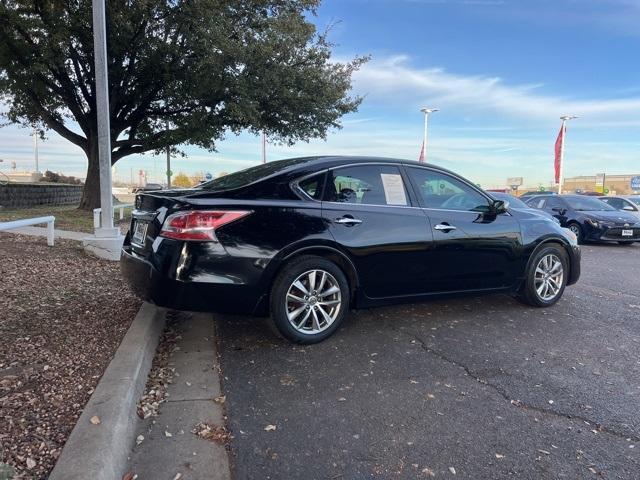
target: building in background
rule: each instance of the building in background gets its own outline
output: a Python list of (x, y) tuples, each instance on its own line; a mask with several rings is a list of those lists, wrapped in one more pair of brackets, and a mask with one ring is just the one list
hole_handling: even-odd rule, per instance
[[(636, 189), (632, 188), (632, 179), (640, 176), (640, 173), (636, 174), (620, 175), (606, 175), (604, 179), (604, 187), (605, 193), (621, 195), (640, 194), (640, 188)], [(568, 193), (572, 193), (578, 191), (589, 191), (591, 192), (598, 191), (602, 192), (603, 188), (602, 183), (601, 176), (597, 175), (580, 176), (569, 178), (565, 178), (563, 190)]]

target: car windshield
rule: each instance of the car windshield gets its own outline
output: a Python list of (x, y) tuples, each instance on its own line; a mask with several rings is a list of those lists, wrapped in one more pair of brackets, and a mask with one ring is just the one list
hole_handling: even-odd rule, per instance
[(514, 208), (518, 208), (527, 209), (531, 208), (518, 198), (512, 195), (506, 193), (492, 192), (490, 193), (495, 199), (504, 201), (509, 203), (509, 207)]
[(196, 188), (212, 191), (217, 191), (232, 190), (247, 185), (285, 169), (290, 166), (305, 161), (305, 159), (297, 158), (270, 162), (252, 167), (220, 177), (205, 183)]
[(616, 209), (596, 198), (590, 197), (573, 196), (571, 197), (565, 197), (565, 200), (573, 210), (580, 211), (615, 211)]

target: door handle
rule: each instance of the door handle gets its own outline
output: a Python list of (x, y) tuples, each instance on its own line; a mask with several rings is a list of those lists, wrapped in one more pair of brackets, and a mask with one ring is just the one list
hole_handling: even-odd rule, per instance
[(444, 231), (456, 230), (457, 228), (454, 226), (446, 224), (439, 224), (435, 226), (434, 227), (435, 230)]
[(345, 216), (346, 217), (342, 217), (335, 220), (336, 223), (350, 225), (361, 224), (362, 220), (356, 218)]

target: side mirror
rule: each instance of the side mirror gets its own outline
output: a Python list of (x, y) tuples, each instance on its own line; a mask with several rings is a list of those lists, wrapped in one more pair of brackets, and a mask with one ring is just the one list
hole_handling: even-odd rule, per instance
[(563, 215), (566, 213), (566, 209), (561, 207), (553, 207), (552, 210), (553, 211), (557, 213), (562, 216)]
[(629, 205), (627, 205), (623, 207), (624, 212), (625, 211), (629, 211), (634, 212), (637, 210), (633, 209), (635, 208)]
[(492, 205), (491, 207), (493, 211), (496, 214), (501, 214), (507, 212), (507, 210), (509, 206), (509, 202), (507, 201), (499, 200), (495, 200)]

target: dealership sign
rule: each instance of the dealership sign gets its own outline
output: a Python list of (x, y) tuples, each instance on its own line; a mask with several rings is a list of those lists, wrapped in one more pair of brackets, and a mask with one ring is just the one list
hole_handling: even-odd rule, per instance
[(632, 190), (640, 190), (640, 176), (635, 176), (631, 178), (630, 185)]

